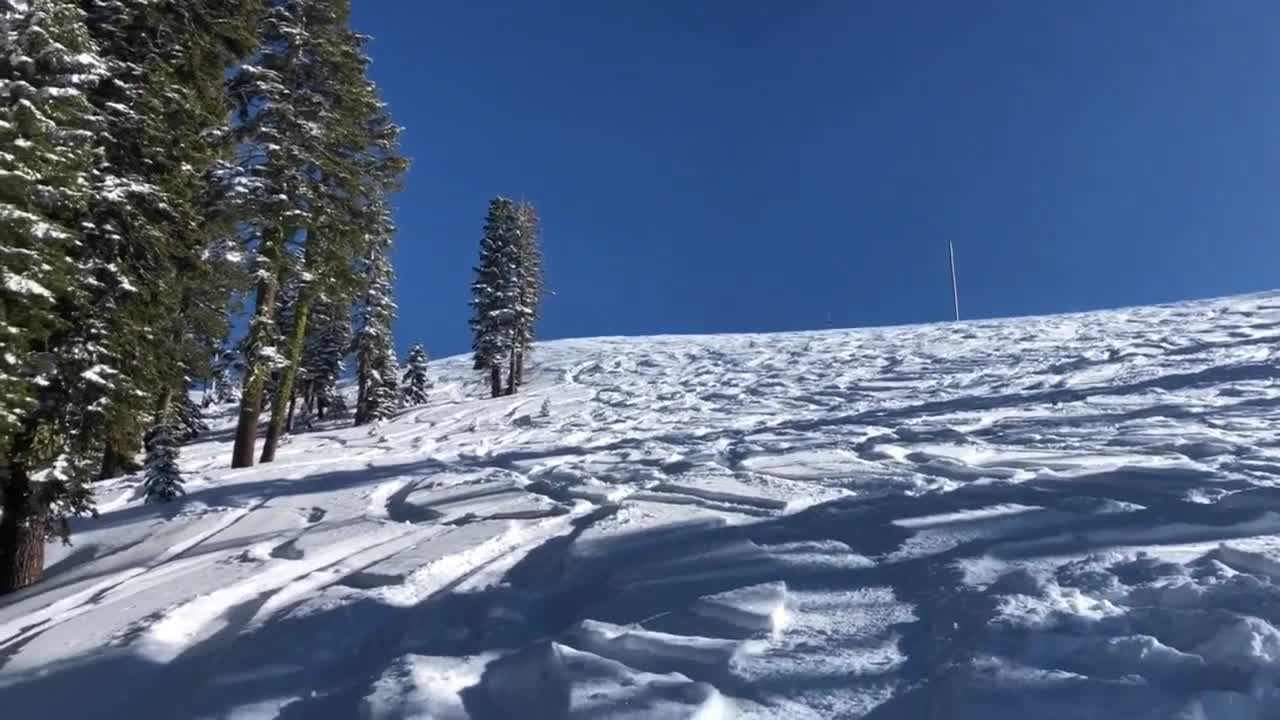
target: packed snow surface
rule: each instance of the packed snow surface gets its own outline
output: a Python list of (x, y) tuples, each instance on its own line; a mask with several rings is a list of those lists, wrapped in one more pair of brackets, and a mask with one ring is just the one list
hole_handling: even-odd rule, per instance
[(1280, 703), (1280, 293), (1100, 313), (911, 327), (766, 335), (590, 339), (540, 344), (521, 395), (491, 401), (463, 356), (434, 363), (432, 400), (372, 430), (332, 421), (292, 436), (271, 465), (229, 470), (232, 408), (216, 408), (215, 429), (183, 451), (189, 493), (172, 505), (144, 505), (136, 475), (99, 485), (100, 519), (77, 522), (74, 546), (51, 545), (46, 581), (0, 601), (0, 710), (5, 718), (523, 718), (1076, 718), (1276, 720)]

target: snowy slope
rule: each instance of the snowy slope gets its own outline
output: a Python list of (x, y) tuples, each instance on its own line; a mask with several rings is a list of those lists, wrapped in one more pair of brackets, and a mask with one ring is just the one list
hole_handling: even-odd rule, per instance
[(140, 504), (136, 477), (100, 487), (101, 519), (79, 522), (73, 548), (51, 547), (47, 581), (0, 602), (0, 707), (5, 718), (720, 718), (1174, 718), (1214, 720), (1280, 718), (1280, 294), (1110, 312), (933, 326), (752, 336), (608, 338), (540, 344), (531, 386), (519, 397), (486, 401), (465, 357), (436, 362), (433, 402), (404, 412), (376, 432), (336, 426), (293, 437), (272, 465), (229, 471), (230, 419), (183, 453), (191, 479), (186, 501), (159, 508)]

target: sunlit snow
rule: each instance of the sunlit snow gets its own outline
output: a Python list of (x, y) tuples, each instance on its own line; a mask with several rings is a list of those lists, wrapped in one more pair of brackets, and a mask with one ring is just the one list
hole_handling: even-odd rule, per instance
[(234, 406), (214, 407), (213, 431), (182, 450), (188, 494), (173, 505), (143, 505), (138, 475), (98, 485), (100, 519), (77, 521), (73, 547), (50, 546), (46, 580), (0, 602), (0, 704), (6, 717), (105, 718), (872, 718), (1265, 720), (1280, 704), (1280, 293), (1112, 312), (925, 326), (784, 334), (590, 339), (539, 344), (522, 394), (490, 401), (467, 356), (432, 363), (432, 399), (371, 430), (331, 421), (288, 439), (270, 465), (228, 470)]

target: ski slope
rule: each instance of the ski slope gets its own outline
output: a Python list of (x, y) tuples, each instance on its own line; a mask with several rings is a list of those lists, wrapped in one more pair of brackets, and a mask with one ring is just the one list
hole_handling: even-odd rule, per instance
[(466, 357), (435, 362), (433, 400), (371, 431), (334, 425), (293, 436), (270, 465), (229, 471), (231, 408), (207, 437), (183, 449), (189, 495), (159, 508), (141, 504), (137, 476), (99, 486), (100, 519), (78, 522), (73, 547), (51, 546), (46, 581), (0, 601), (0, 710), (5, 718), (608, 718), (1086, 718), (1256, 720), (1280, 718), (1280, 293), (1118, 311), (970, 323), (794, 334), (589, 339), (540, 344), (526, 391), (515, 397), (487, 401)]

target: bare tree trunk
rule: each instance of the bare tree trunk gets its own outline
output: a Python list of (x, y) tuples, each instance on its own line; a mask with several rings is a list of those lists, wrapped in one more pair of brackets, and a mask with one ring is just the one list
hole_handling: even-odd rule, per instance
[(490, 366), (490, 374), (491, 394), (494, 399), (502, 395), (501, 368), (496, 363)]
[(0, 518), (0, 594), (11, 592), (39, 581), (43, 575), (46, 519), (32, 509), (31, 498), (33, 487), (26, 466), (20, 462), (11, 462), (7, 468), (8, 479), (4, 486), (3, 514)]
[(294, 386), (301, 357), (309, 314), (310, 293), (304, 291), (299, 297), (295, 312), (295, 319), (287, 364), (282, 373), (272, 404), (272, 413), (264, 441), (261, 462), (273, 462), (279, 439), (283, 429), (287, 408), (292, 406)]

